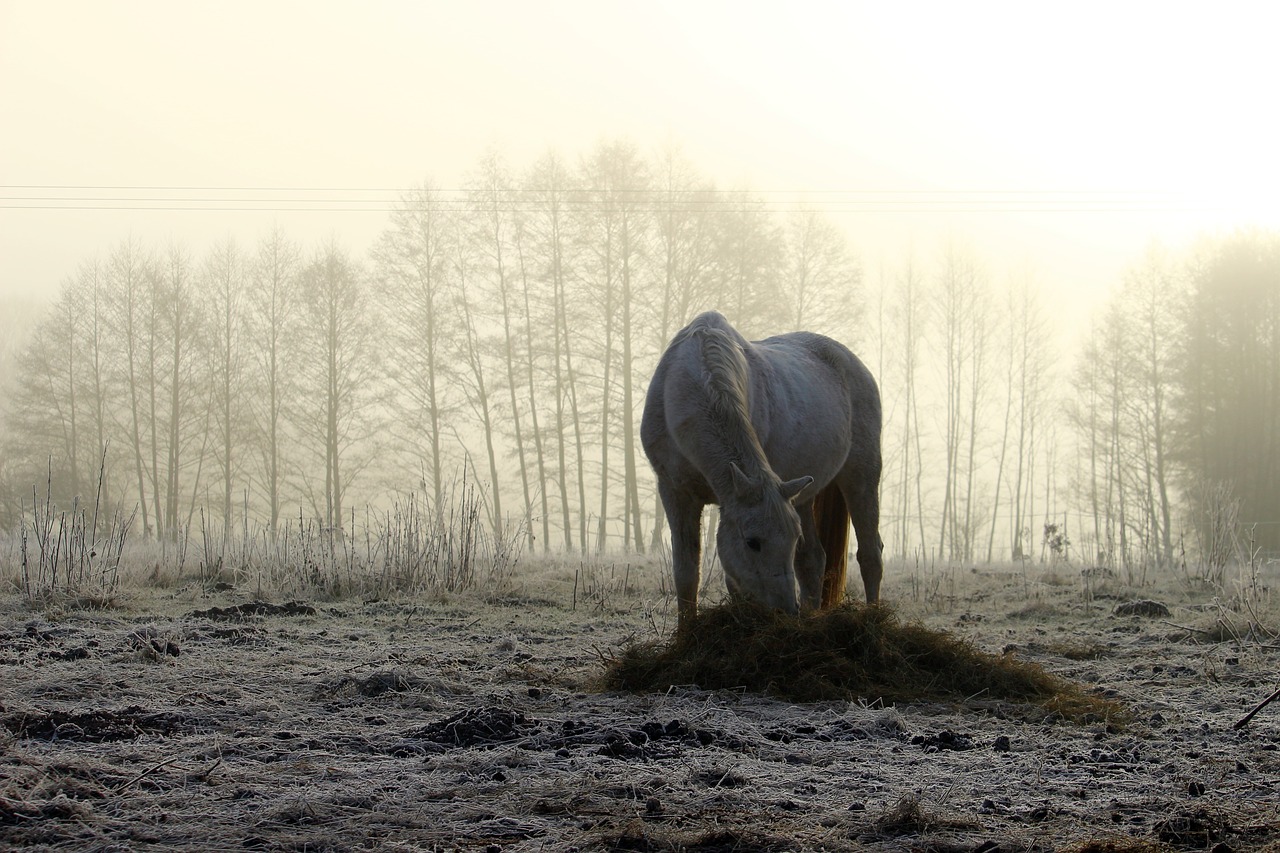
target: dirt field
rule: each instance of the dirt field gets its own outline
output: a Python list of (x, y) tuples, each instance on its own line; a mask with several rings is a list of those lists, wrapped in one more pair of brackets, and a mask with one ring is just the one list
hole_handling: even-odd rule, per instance
[[(1073, 569), (913, 576), (893, 566), (886, 596), (904, 617), (965, 635), (990, 652), (1008, 651), (1124, 702), (1133, 718), (1124, 728), (1041, 719), (985, 695), (960, 705), (883, 708), (856, 703), (791, 704), (756, 695), (679, 686), (662, 695), (607, 694), (591, 689), (607, 660), (629, 639), (669, 634), (674, 618), (659, 565), (545, 567), (504, 591), (396, 601), (301, 601), (236, 588), (209, 591), (197, 586), (123, 594), (108, 609), (30, 604), (9, 593), (0, 606), (0, 849), (66, 850), (936, 850), (1280, 850), (1280, 700), (1239, 729), (1232, 725), (1280, 685), (1280, 640), (1248, 623), (1270, 603), (1256, 587), (1253, 612), (1178, 583), (1134, 592), (1110, 582), (1083, 584)], [(1161, 600), (1170, 615), (1116, 616), (1116, 605), (1137, 597)]]

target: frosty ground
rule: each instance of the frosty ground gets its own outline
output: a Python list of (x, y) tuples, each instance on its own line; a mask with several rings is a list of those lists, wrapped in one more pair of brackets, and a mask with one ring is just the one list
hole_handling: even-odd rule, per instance
[[(265, 592), (252, 584), (131, 586), (107, 602), (54, 599), (33, 603), (14, 589), (0, 600), (0, 848), (63, 850), (944, 850), (1280, 850), (1280, 701), (1263, 709), (1243, 727), (1232, 726), (1280, 685), (1280, 641), (1275, 638), (1274, 565), (1244, 584), (1203, 585), (1175, 572), (1141, 589), (1067, 565), (921, 569), (890, 565), (885, 597), (903, 617), (963, 635), (988, 652), (1014, 654), (1116, 699), (1129, 709), (1129, 720), (1074, 724), (984, 695), (959, 703), (887, 707), (860, 702), (796, 704), (742, 691), (705, 691), (692, 684), (644, 695), (600, 692), (595, 685), (608, 662), (628, 641), (670, 636), (675, 618), (662, 561), (543, 562), (488, 590), (379, 600), (331, 599)], [(1119, 617), (1116, 605), (1138, 598), (1159, 600), (1170, 613)]]

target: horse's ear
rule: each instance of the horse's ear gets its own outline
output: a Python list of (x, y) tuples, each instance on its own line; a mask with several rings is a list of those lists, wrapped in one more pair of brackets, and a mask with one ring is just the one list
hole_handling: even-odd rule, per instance
[(729, 462), (736, 496), (743, 501), (758, 501), (761, 497), (761, 482), (748, 476), (735, 463)]
[(779, 487), (779, 491), (784, 499), (794, 502), (814, 482), (814, 478), (810, 476), (804, 476), (793, 480), (781, 483)]

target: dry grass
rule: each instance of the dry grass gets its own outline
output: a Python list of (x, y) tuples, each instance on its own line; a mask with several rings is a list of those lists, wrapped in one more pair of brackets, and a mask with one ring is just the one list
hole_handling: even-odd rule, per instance
[(892, 703), (911, 702), (963, 702), (977, 698), (1035, 704), (1074, 721), (1121, 720), (1124, 709), (1013, 655), (993, 655), (979, 650), (966, 639), (913, 622), (901, 622), (890, 607), (849, 605), (795, 618), (742, 602), (704, 609), (689, 628), (677, 633), (669, 643), (653, 641), (631, 643), (610, 663), (600, 685), (605, 688), (639, 692), (667, 690), (673, 686), (696, 685), (703, 689), (744, 689), (798, 702), (833, 700)]
[(1162, 844), (1141, 839), (1105, 839), (1087, 841), (1064, 849), (1064, 853), (1166, 853), (1169, 848)]
[(36, 490), (19, 528), (11, 537), (0, 531), (0, 591), (20, 591), (34, 607), (62, 606), (111, 607), (118, 596), (132, 589), (166, 589), (196, 582), (211, 590), (235, 588), (252, 589), (256, 596), (305, 594), (337, 599), (423, 594), (440, 595), (478, 589), (504, 595), (523, 553), (524, 523), (509, 523), (498, 537), (484, 519), (485, 497), (477, 485), (463, 478), (451, 488), (449, 504), (437, 513), (422, 494), (396, 495), (387, 509), (351, 513), (342, 528), (327, 528), (303, 515), (282, 519), (278, 529), (247, 522), (227, 530), (206, 520), (203, 508), (195, 521), (154, 538), (131, 536), (136, 515), (110, 514), (98, 504), (74, 500), (68, 509), (54, 504), (49, 483), (42, 496)]
[(1096, 660), (1108, 657), (1113, 654), (1113, 650), (1104, 644), (1096, 642), (1081, 642), (1065, 640), (1049, 643), (1046, 648), (1050, 652), (1066, 659), (1076, 661)]
[[(453, 593), (363, 601), (311, 598), (307, 605), (263, 606), (249, 589), (212, 589), (196, 582), (172, 590), (127, 590), (115, 612), (34, 609), (19, 588), (0, 598), (0, 828), (0, 849), (302, 850), (316, 849), (728, 851), (732, 850), (923, 851), (1055, 850), (1106, 853), (1212, 848), (1259, 852), (1280, 838), (1275, 802), (1277, 711), (1271, 705), (1239, 732), (1231, 724), (1269, 691), (1277, 657), (1268, 643), (1227, 648), (1178, 641), (1160, 620), (1112, 616), (1109, 608), (1084, 608), (1065, 587), (1056, 618), (1014, 619), (1021, 588), (959, 572), (961, 600), (918, 616), (945, 643), (996, 649), (1007, 643), (1055, 671), (1124, 696), (1135, 717), (1129, 727), (1044, 725), (1045, 705), (986, 702), (870, 708), (858, 703), (795, 704), (748, 692), (674, 690), (662, 695), (584, 691), (601, 672), (599, 651), (627, 646), (636, 635), (667, 639), (675, 602), (660, 597), (665, 568), (658, 559), (616, 568), (538, 558), (522, 561), (515, 594), (496, 596), (491, 585)], [(893, 667), (944, 668), (902, 638), (916, 630), (906, 612), (850, 610), (839, 617), (867, 616)], [(1219, 616), (1174, 603), (1177, 621)], [(1106, 648), (1110, 654), (1077, 662), (1069, 654)], [(900, 582), (888, 597), (909, 607)], [(877, 675), (896, 687), (899, 669)]]

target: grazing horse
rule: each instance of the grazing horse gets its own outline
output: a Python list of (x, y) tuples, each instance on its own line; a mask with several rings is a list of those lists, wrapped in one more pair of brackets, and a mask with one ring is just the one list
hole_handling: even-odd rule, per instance
[(877, 602), (882, 574), (882, 544), (878, 533), (881, 407), (877, 385), (867, 368), (844, 346), (817, 333), (797, 332), (748, 343), (718, 312), (706, 312), (676, 334), (658, 364), (647, 395), (641, 426), (642, 445), (657, 475), (659, 493), (671, 529), (673, 572), (682, 629), (696, 613), (700, 579), (702, 510), (709, 503), (720, 504), (717, 544), (729, 592), (790, 613), (836, 605), (843, 595), (850, 518), (857, 536), (857, 557), (868, 602)]

